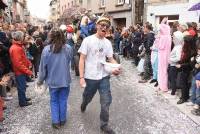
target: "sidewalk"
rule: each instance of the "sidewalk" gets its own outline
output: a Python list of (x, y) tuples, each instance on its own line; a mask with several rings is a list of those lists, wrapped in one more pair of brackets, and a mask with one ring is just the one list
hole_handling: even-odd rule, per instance
[[(196, 116), (191, 113), (191, 110), (193, 110), (193, 106), (187, 106), (186, 103), (181, 104), (177, 104), (177, 102), (179, 99), (180, 94), (180, 90), (177, 90), (178, 93), (175, 98), (172, 98), (171, 94), (167, 93), (163, 93), (162, 90), (160, 94), (157, 95), (160, 95), (169, 101), (170, 104), (176, 107), (183, 113), (187, 116), (197, 124), (200, 125), (200, 116)], [(153, 85), (155, 84), (150, 84), (149, 82), (145, 84), (147, 86), (153, 90), (156, 91), (157, 87), (156, 89)], [(156, 95), (156, 92), (155, 93)]]

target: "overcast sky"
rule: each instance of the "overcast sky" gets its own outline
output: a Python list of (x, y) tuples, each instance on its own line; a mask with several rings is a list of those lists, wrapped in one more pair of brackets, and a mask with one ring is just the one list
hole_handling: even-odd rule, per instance
[(27, 0), (28, 4), (28, 8), (30, 11), (32, 16), (33, 15), (34, 15), (38, 17), (48, 19), (49, 13), (49, 6), (50, 0)]

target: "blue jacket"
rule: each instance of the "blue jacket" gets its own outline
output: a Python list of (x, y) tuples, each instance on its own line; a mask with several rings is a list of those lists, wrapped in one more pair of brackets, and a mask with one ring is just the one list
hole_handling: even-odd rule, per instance
[(80, 28), (80, 32), (82, 33), (80, 33), (82, 37), (86, 37), (89, 36), (89, 29), (88, 25), (86, 26), (81, 25)]
[(200, 72), (198, 72), (195, 77), (196, 80), (200, 80)]
[(70, 62), (72, 58), (73, 54), (72, 48), (68, 45), (64, 45), (60, 53), (52, 53), (50, 50), (50, 44), (43, 49), (39, 69), (39, 73), (38, 82), (42, 84), (44, 80), (47, 83), (50, 88), (54, 88), (69, 87), (70, 83), (71, 83), (70, 68)]

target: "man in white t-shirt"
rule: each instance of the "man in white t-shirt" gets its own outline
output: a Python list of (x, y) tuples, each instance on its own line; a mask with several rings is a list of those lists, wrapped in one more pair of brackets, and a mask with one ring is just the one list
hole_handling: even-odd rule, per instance
[[(113, 51), (111, 42), (105, 38), (106, 33), (110, 26), (110, 21), (108, 18), (102, 17), (100, 18), (99, 18), (96, 24), (97, 31), (96, 34), (90, 36), (84, 39), (78, 52), (80, 53), (79, 69), (80, 75), (80, 83), (81, 87), (85, 87), (85, 89), (83, 93), (83, 101), (81, 105), (81, 112), (85, 112), (86, 108), (86, 107), (91, 101), (98, 89), (100, 96), (101, 111), (100, 114), (100, 127), (102, 131), (108, 134), (115, 134), (115, 132), (108, 126), (109, 116), (109, 108), (112, 101), (112, 98), (110, 88), (110, 74), (105, 71), (102, 62), (106, 62), (106, 57), (108, 58), (109, 62), (113, 63), (117, 63), (113, 58)], [(114, 71), (111, 74), (118, 75), (121, 73), (120, 69), (118, 69)]]

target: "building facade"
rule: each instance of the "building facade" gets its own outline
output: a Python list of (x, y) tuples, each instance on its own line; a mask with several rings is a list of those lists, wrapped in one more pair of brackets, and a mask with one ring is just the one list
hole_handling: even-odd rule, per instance
[(81, 2), (80, 4), (82, 7), (92, 11), (94, 13), (100, 15), (104, 13), (108, 13), (111, 17), (111, 22), (114, 27), (116, 26), (121, 27), (127, 27), (132, 25), (134, 21), (133, 12), (132, 13), (133, 7), (131, 6), (135, 4), (131, 3), (135, 1), (129, 0), (81, 0)]
[(5, 22), (14, 23), (25, 22), (29, 22), (29, 19), (30, 13), (27, 8), (27, 1), (25, 0), (3, 0), (3, 1), (7, 6), (4, 10), (4, 18)]
[(60, 16), (59, 9), (60, 4), (59, 6), (59, 0), (51, 0), (49, 5), (50, 7), (50, 14), (49, 18), (52, 22), (56, 23)]
[(188, 11), (189, 8), (196, 3), (200, 1), (198, 0), (149, 0), (145, 2), (146, 6), (146, 15), (147, 21), (148, 21), (153, 24), (154, 27), (157, 28), (163, 17), (167, 16), (171, 26), (174, 21), (185, 22), (195, 22), (199, 23), (199, 19), (200, 13), (199, 11)]
[(79, 0), (59, 0), (59, 5), (60, 5), (59, 7), (59, 11), (61, 15), (63, 15), (66, 9), (76, 6), (80, 6), (79, 5), (81, 1)]

